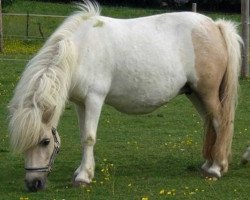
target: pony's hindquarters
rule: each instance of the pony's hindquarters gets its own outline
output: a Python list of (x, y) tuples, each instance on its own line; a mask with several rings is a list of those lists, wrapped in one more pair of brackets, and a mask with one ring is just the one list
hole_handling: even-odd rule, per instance
[(199, 28), (194, 29), (192, 37), (195, 51), (195, 64), (198, 80), (197, 85), (193, 87), (194, 93), (189, 97), (199, 109), (203, 115), (205, 132), (203, 151), (203, 155), (206, 160), (205, 164), (202, 167), (204, 171), (217, 177), (221, 177), (221, 172), (226, 172), (228, 168), (228, 160), (231, 150), (231, 144), (233, 133), (233, 129), (235, 110), (237, 100), (238, 82), (238, 77), (240, 65), (240, 42), (241, 40), (236, 31), (235, 25), (233, 23), (221, 20), (214, 22), (207, 20), (202, 23)]

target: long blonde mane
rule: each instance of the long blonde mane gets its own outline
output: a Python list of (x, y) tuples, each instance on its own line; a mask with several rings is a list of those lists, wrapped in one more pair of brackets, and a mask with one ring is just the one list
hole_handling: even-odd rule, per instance
[(96, 3), (86, 0), (77, 6), (82, 10), (77, 12), (73, 15), (66, 19), (64, 23), (55, 31), (35, 57), (28, 63), (17, 86), (13, 97), (8, 107), (9, 109), (9, 118), (10, 140), (12, 149), (17, 152), (23, 152), (38, 143), (40, 137), (43, 132), (43, 113), (50, 110), (53, 111), (50, 123), (51, 125), (56, 126), (68, 98), (68, 92), (71, 86), (71, 79), (74, 67), (77, 61), (77, 52), (73, 43), (70, 38), (72, 35), (83, 21), (92, 16), (96, 16), (100, 13), (98, 5)]

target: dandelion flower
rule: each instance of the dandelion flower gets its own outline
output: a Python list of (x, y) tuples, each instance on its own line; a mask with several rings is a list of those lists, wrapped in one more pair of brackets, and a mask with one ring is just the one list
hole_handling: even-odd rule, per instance
[(158, 193), (161, 195), (165, 193), (165, 190), (163, 189)]

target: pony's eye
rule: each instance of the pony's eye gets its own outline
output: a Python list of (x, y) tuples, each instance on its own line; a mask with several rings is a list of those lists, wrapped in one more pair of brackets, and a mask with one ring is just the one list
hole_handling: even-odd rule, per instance
[(40, 143), (42, 146), (46, 146), (49, 145), (50, 141), (49, 139), (45, 139), (40, 142)]

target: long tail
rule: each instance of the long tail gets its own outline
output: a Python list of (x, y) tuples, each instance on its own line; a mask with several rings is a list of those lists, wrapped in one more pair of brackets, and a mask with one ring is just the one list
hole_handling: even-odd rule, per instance
[(222, 126), (227, 130), (228, 134), (226, 144), (228, 144), (227, 152), (229, 156), (231, 152), (231, 144), (233, 133), (235, 113), (236, 108), (237, 104), (239, 83), (238, 81), (241, 65), (241, 52), (242, 38), (238, 35), (236, 26), (233, 22), (222, 20), (217, 20), (216, 24), (220, 30), (226, 44), (228, 55), (228, 63), (227, 68), (222, 81), (220, 88), (220, 97), (222, 105), (222, 119), (223, 123)]

